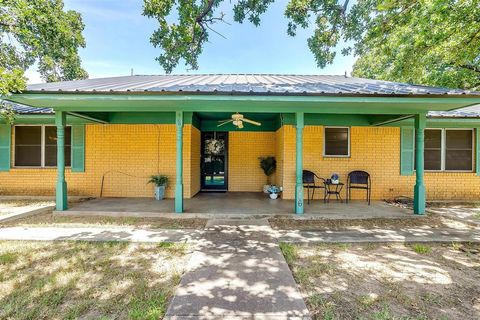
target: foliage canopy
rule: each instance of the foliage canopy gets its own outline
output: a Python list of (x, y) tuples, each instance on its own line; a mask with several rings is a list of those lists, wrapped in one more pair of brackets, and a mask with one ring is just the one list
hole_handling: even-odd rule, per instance
[[(479, 0), (360, 0), (353, 2), (346, 0), (289, 0), (284, 13), (288, 22), (286, 30), (289, 35), (295, 36), (298, 28), (307, 28), (313, 25), (315, 30), (308, 40), (308, 45), (315, 58), (317, 65), (322, 68), (334, 62), (339, 46), (343, 46), (342, 54), (347, 55), (353, 54), (359, 57), (354, 67), (353, 74), (357, 76), (430, 85), (465, 88), (478, 88), (480, 84), (480, 8)], [(144, 0), (144, 15), (157, 20), (160, 27), (152, 34), (151, 41), (154, 46), (161, 48), (162, 52), (157, 59), (165, 71), (169, 73), (183, 60), (187, 66), (193, 69), (198, 69), (198, 59), (211, 32), (215, 32), (215, 24), (225, 22), (225, 14), (219, 11), (219, 6), (225, 0)], [(274, 0), (238, 0), (232, 2), (233, 21), (242, 23), (246, 20), (256, 26), (260, 25), (262, 16)]]

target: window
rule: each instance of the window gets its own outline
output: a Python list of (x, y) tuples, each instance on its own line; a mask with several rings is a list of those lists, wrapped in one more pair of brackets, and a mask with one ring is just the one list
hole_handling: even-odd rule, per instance
[(424, 166), (425, 170), (436, 171), (473, 171), (473, 129), (426, 129), (425, 132), (424, 159)]
[[(57, 143), (56, 126), (15, 126), (15, 131), (14, 136), (15, 140), (14, 155), (14, 164), (18, 167), (55, 167), (57, 164)], [(65, 166), (71, 166), (71, 127), (65, 127)]]
[(325, 127), (324, 132), (324, 156), (341, 157), (347, 157), (351, 154), (349, 152), (350, 146), (350, 133), (348, 127)]

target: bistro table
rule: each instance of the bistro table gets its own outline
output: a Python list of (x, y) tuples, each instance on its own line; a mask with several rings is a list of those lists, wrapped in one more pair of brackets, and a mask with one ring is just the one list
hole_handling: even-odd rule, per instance
[(325, 187), (325, 191), (324, 202), (329, 202), (329, 200), (331, 195), (335, 195), (336, 199), (343, 203), (343, 199), (341, 197), (341, 192), (343, 189), (344, 185), (345, 184), (340, 182), (336, 183), (332, 183), (332, 182), (328, 180), (324, 183)]

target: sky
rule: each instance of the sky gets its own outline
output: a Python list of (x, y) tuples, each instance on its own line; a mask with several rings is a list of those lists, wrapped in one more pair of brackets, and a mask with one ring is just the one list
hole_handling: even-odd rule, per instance
[[(210, 32), (210, 38), (199, 59), (199, 70), (190, 70), (181, 62), (173, 72), (177, 74), (214, 73), (285, 73), (308, 74), (350, 74), (354, 61), (354, 57), (344, 57), (338, 52), (334, 64), (322, 69), (317, 67), (314, 58), (307, 45), (307, 39), (313, 33), (313, 29), (300, 30), (295, 38), (286, 34), (287, 22), (283, 13), (288, 0), (276, 0), (262, 17), (261, 25), (257, 28), (248, 22), (240, 24), (234, 22), (231, 1), (225, 0), (220, 10), (225, 13), (225, 20), (231, 24), (218, 24), (213, 28), (226, 38)], [(155, 58), (161, 53), (161, 49), (153, 47), (149, 40), (157, 25), (155, 20), (142, 16), (142, 0), (64, 0), (66, 8), (81, 12), (85, 27), (83, 34), (86, 40), (86, 48), (80, 50), (82, 65), (88, 72), (90, 78), (129, 75), (133, 69), (134, 74), (164, 74), (163, 70)], [(31, 84), (43, 81), (33, 67), (25, 73)]]

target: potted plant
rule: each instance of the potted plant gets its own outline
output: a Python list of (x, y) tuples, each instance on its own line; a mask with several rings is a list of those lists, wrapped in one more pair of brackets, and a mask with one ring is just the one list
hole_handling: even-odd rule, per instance
[(282, 188), (275, 185), (271, 185), (267, 190), (271, 199), (277, 199), (279, 194), (282, 190)]
[(260, 162), (260, 167), (263, 171), (267, 178), (267, 184), (263, 186), (263, 191), (264, 193), (268, 193), (268, 189), (271, 185), (270, 176), (275, 172), (276, 168), (276, 161), (275, 157), (269, 156), (265, 157), (261, 157), (259, 158)]
[(148, 183), (153, 183), (155, 186), (155, 193), (154, 195), (156, 200), (160, 200), (164, 199), (165, 195), (165, 190), (167, 186), (168, 180), (168, 176), (164, 175), (152, 175), (149, 180)]

